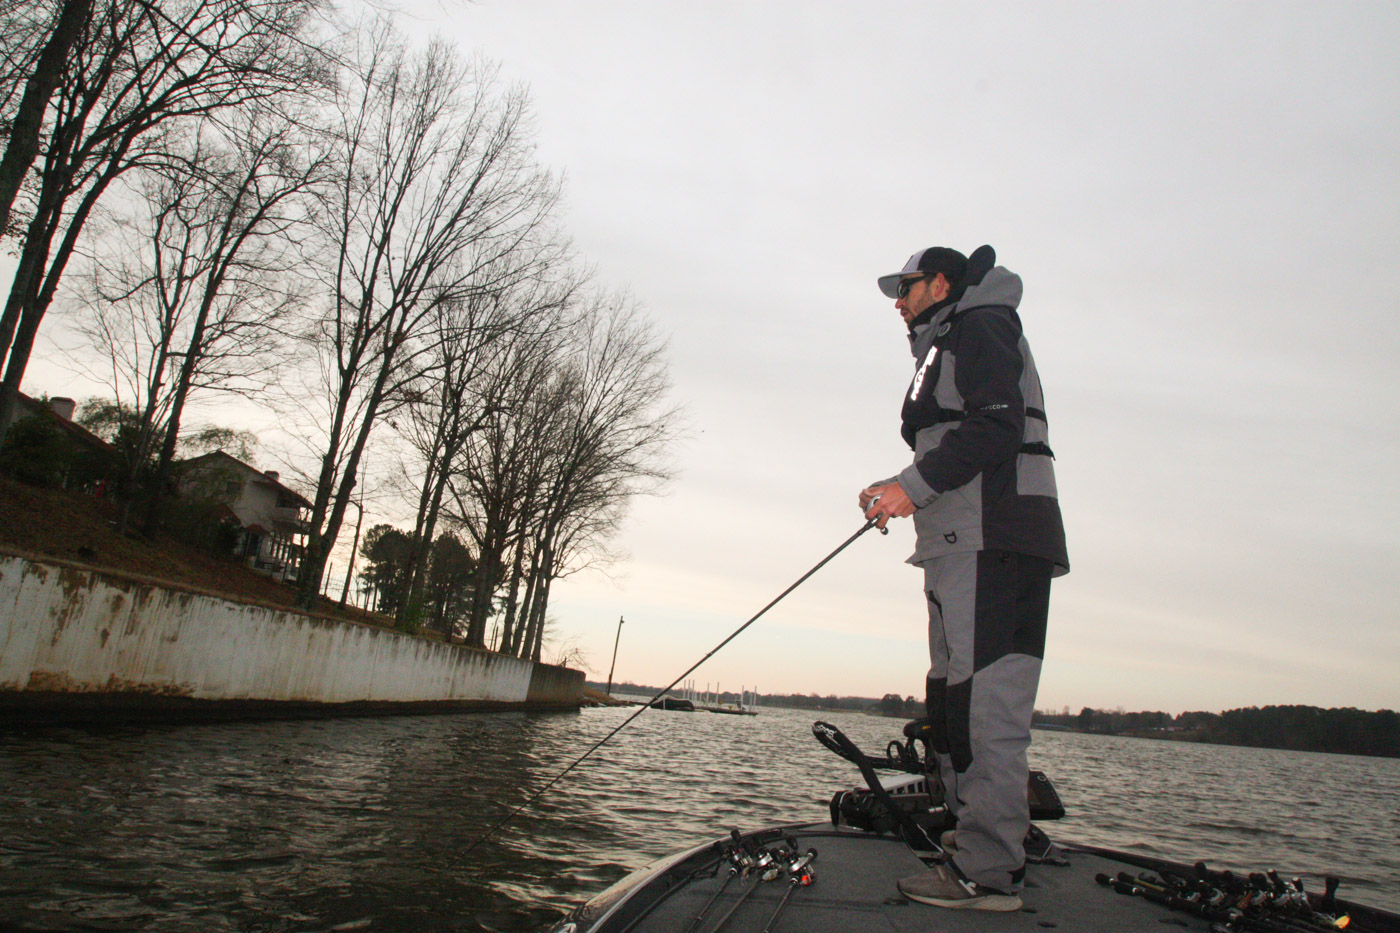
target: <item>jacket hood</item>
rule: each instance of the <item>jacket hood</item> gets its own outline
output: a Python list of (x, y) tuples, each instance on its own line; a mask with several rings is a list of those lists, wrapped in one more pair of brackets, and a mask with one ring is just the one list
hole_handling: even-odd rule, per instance
[(1001, 266), (997, 266), (987, 272), (986, 276), (976, 285), (969, 287), (957, 305), (958, 311), (966, 311), (976, 307), (995, 306), (1004, 306), (1016, 310), (1019, 306), (1024, 291), (1021, 277)]
[(969, 286), (958, 301), (942, 306), (929, 318), (916, 321), (910, 328), (909, 338), (912, 355), (917, 359), (923, 359), (939, 333), (941, 326), (953, 316), (980, 307), (999, 306), (1017, 310), (1022, 297), (1023, 289), (1021, 277), (998, 265), (988, 271), (978, 284)]

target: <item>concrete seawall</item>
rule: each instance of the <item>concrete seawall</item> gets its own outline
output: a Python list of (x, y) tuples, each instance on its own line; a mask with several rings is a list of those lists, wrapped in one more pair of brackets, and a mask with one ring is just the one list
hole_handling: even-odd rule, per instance
[(12, 722), (94, 717), (217, 718), (373, 714), (438, 710), (544, 709), (577, 708), (581, 703), (584, 674), (577, 671), (420, 639), (379, 628), (242, 603), (165, 584), (20, 556), (0, 554), (0, 718)]

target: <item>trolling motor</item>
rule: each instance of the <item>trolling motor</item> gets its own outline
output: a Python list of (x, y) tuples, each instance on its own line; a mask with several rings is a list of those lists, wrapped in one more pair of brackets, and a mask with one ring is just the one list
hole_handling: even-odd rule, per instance
[(938, 842), (938, 835), (945, 826), (948, 814), (940, 793), (936, 802), (931, 798), (928, 775), (910, 776), (897, 788), (903, 799), (897, 802), (875, 773), (874, 759), (861, 752), (840, 730), (828, 723), (817, 721), (812, 726), (814, 736), (825, 746), (857, 766), (866, 782), (863, 796), (860, 788), (848, 792), (838, 792), (831, 802), (833, 825), (840, 825), (842, 815), (846, 815), (848, 824), (879, 832), (897, 832), (911, 847), (940, 856), (944, 853)]
[[(884, 758), (863, 753), (836, 726), (820, 721), (813, 724), (813, 735), (822, 745), (858, 767), (866, 784), (847, 791), (838, 791), (829, 802), (833, 826), (847, 825), (876, 833), (897, 834), (916, 849), (937, 854), (943, 852), (937, 841), (942, 832), (955, 827), (955, 819), (945, 804), (944, 791), (929, 757), (927, 720), (914, 720), (904, 726), (905, 742), (890, 741)], [(1029, 772), (1027, 794), (1031, 821), (1058, 820), (1065, 815), (1064, 807), (1050, 779), (1042, 771)], [(1063, 865), (1063, 855), (1045, 833), (1032, 823), (1024, 841), (1027, 862)], [(876, 770), (902, 772), (881, 779)], [(926, 744), (921, 757), (915, 741)]]

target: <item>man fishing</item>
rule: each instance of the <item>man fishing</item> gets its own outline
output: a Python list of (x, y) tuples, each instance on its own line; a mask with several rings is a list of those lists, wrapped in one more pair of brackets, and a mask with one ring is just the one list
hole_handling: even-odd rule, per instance
[(943, 842), (952, 858), (923, 873), (899, 880), (899, 890), (910, 899), (942, 907), (1018, 911), (1025, 870), (1023, 840), (1029, 826), (1027, 749), (1044, 648), (1051, 578), (1069, 570), (1040, 382), (1017, 312), (1022, 295), (1021, 278), (995, 263), (995, 251), (984, 245), (970, 255), (939, 246), (915, 253), (899, 272), (879, 277), (878, 284), (905, 322), (916, 366), (902, 409), (902, 435), (914, 452), (913, 462), (893, 478), (870, 485), (859, 493), (860, 508), (883, 529), (890, 518), (913, 515), (918, 544), (909, 562), (922, 569), (928, 606), (931, 665), (926, 681), (926, 706), (938, 771), (957, 828)]

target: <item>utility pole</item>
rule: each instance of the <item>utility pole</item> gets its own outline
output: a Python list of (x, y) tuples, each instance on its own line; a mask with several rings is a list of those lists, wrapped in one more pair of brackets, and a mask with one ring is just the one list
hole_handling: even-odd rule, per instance
[(618, 625), (617, 634), (615, 638), (614, 654), (610, 668), (606, 692), (610, 697), (613, 676), (620, 637), (621, 628), (625, 619), (620, 616)]

